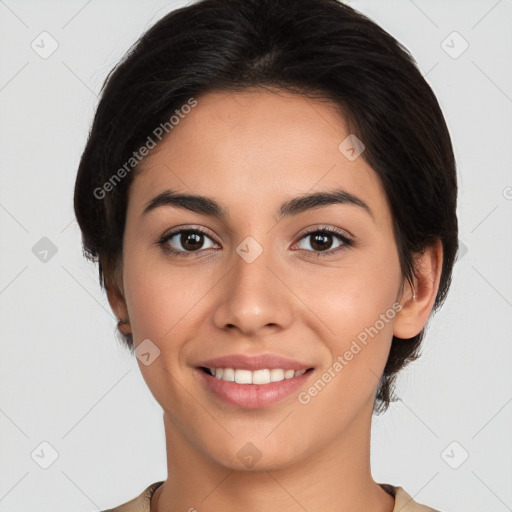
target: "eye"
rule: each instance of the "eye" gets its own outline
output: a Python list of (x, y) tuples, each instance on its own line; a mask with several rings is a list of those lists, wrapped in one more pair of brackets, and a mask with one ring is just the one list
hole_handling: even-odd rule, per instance
[[(203, 249), (213, 248), (216, 244), (204, 229), (198, 228), (187, 228), (173, 231), (170, 233), (162, 237), (162, 239), (157, 243), (167, 252), (181, 256), (189, 256), (191, 253), (198, 252)], [(213, 244), (209, 247), (204, 247), (205, 240), (208, 240)]]
[[(205, 249), (220, 247), (205, 230), (199, 227), (195, 228), (190, 227), (175, 230), (163, 236), (158, 243), (165, 252), (180, 256), (187, 256)], [(305, 233), (298, 242), (310, 240), (306, 245), (310, 247), (300, 249), (315, 253), (317, 257), (327, 256), (340, 251), (347, 247), (351, 246), (355, 243), (340, 230), (330, 227), (319, 227)], [(333, 248), (333, 239), (338, 239), (338, 245)], [(208, 247), (204, 247), (205, 241), (209, 241), (211, 245)]]
[[(301, 237), (300, 241), (306, 241), (310, 240), (306, 245), (311, 248), (302, 248), (310, 252), (317, 252), (316, 256), (319, 257), (330, 255), (353, 245), (353, 241), (338, 229), (329, 227), (321, 227), (309, 231)], [(333, 248), (333, 239), (337, 239), (341, 242)]]

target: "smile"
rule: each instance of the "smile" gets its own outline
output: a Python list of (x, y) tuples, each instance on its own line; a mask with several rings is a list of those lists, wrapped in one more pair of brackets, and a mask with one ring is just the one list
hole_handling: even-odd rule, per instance
[(200, 367), (195, 369), (195, 374), (199, 376), (202, 383), (212, 399), (216, 400), (220, 399), (222, 403), (247, 409), (258, 409), (271, 406), (298, 392), (311, 377), (314, 372), (313, 367), (306, 370), (285, 370), (280, 368), (251, 370), (227, 368), (220, 368)]

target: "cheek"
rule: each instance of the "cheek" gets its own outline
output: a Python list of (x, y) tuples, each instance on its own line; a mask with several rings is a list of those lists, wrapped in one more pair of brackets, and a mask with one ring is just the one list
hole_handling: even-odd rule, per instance
[(142, 268), (140, 272), (135, 271), (132, 275), (127, 275), (125, 287), (128, 311), (134, 336), (138, 341), (147, 338), (153, 339), (156, 344), (164, 336), (165, 332), (172, 328), (176, 321), (175, 317), (179, 312), (174, 305), (179, 304), (176, 286), (170, 286), (163, 275), (158, 276), (153, 272)]
[(165, 261), (165, 256), (156, 256), (141, 252), (140, 254), (133, 254), (125, 260), (124, 274), (125, 290), (128, 310), (134, 335), (139, 341), (146, 338), (155, 339), (156, 344), (160, 340), (173, 337), (173, 330), (182, 330), (193, 315), (199, 300), (203, 296), (208, 285), (208, 276), (200, 276), (197, 271), (187, 271), (186, 267), (174, 266)]
[(325, 339), (334, 361), (339, 355), (348, 363), (344, 373), (349, 374), (355, 379), (368, 377), (370, 370), (379, 375), (385, 364), (393, 334), (397, 294), (402, 278), (397, 254), (391, 245), (386, 251), (376, 249), (374, 255), (368, 251), (354, 257), (354, 264), (337, 269), (324, 277), (325, 286), (310, 286), (313, 295), (309, 294), (309, 299), (323, 325), (317, 334)]
[(198, 301), (196, 295), (200, 291), (194, 288), (196, 280), (192, 279), (188, 273), (179, 270), (159, 261), (153, 261), (142, 250), (139, 254), (133, 253), (125, 259), (123, 272), (125, 293), (135, 347), (148, 338), (154, 345), (149, 345), (157, 356), (147, 365), (138, 359), (137, 361), (142, 375), (147, 385), (157, 402), (165, 409), (180, 410), (180, 383), (174, 377), (182, 368), (182, 348), (186, 339), (192, 336), (192, 331), (188, 331), (187, 325)]
[(318, 311), (320, 315), (324, 314), (333, 324), (333, 329), (339, 328), (339, 335), (347, 334), (354, 335), (353, 328), (363, 328), (373, 324), (380, 314), (384, 312), (394, 304), (401, 281), (401, 275), (397, 254), (386, 254), (383, 250), (380, 255), (376, 250), (376, 255), (359, 253), (347, 260), (347, 264), (337, 268), (332, 268), (325, 272), (322, 279), (317, 279), (318, 275), (312, 277), (316, 284), (310, 282), (308, 286), (310, 302)]
[[(299, 404), (305, 404), (310, 418), (323, 418), (328, 414), (333, 420), (331, 425), (333, 432), (347, 425), (359, 411), (373, 403), (376, 388), (385, 366), (390, 349), (393, 333), (393, 324), (396, 313), (394, 298), (394, 287), (375, 286), (368, 288), (347, 286), (347, 291), (330, 295), (325, 300), (323, 320), (329, 329), (321, 328), (323, 342), (330, 352), (330, 356), (323, 367), (319, 369), (317, 377), (299, 398)], [(318, 421), (311, 427), (316, 429)], [(308, 420), (303, 424), (308, 426)]]

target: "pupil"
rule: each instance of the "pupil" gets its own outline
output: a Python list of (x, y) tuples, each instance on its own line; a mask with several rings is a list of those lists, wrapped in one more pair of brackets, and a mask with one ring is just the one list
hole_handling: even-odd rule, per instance
[[(188, 231), (190, 232), (183, 232), (181, 236), (181, 242), (183, 247), (192, 250), (201, 248), (203, 235)], [(195, 240), (195, 245), (193, 244)]]
[[(312, 247), (316, 250), (320, 250), (329, 248), (331, 244), (327, 242), (328, 248), (324, 245), (322, 245), (322, 241), (323, 241), (325, 245), (325, 242), (332, 237), (328, 234), (318, 234), (314, 236), (313, 235), (313, 240)], [(317, 247), (319, 240), (320, 242), (319, 247)]]

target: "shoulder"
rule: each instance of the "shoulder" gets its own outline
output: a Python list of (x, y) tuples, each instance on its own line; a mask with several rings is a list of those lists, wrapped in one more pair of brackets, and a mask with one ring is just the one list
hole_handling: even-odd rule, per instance
[(164, 481), (159, 481), (150, 485), (145, 489), (136, 497), (114, 508), (103, 510), (102, 512), (150, 512), (150, 503), (151, 497), (155, 491)]
[[(395, 504), (393, 512), (441, 512), (437, 510), (417, 502), (401, 487), (388, 484), (380, 484), (386, 491), (395, 497)], [(152, 496), (155, 491), (164, 481), (159, 481), (152, 484), (145, 489), (136, 497), (114, 508), (104, 510), (103, 512), (150, 512), (150, 501)]]
[(380, 484), (386, 491), (395, 497), (395, 504), (393, 512), (441, 512), (437, 510), (415, 501), (403, 488), (399, 486), (395, 486), (388, 484)]

